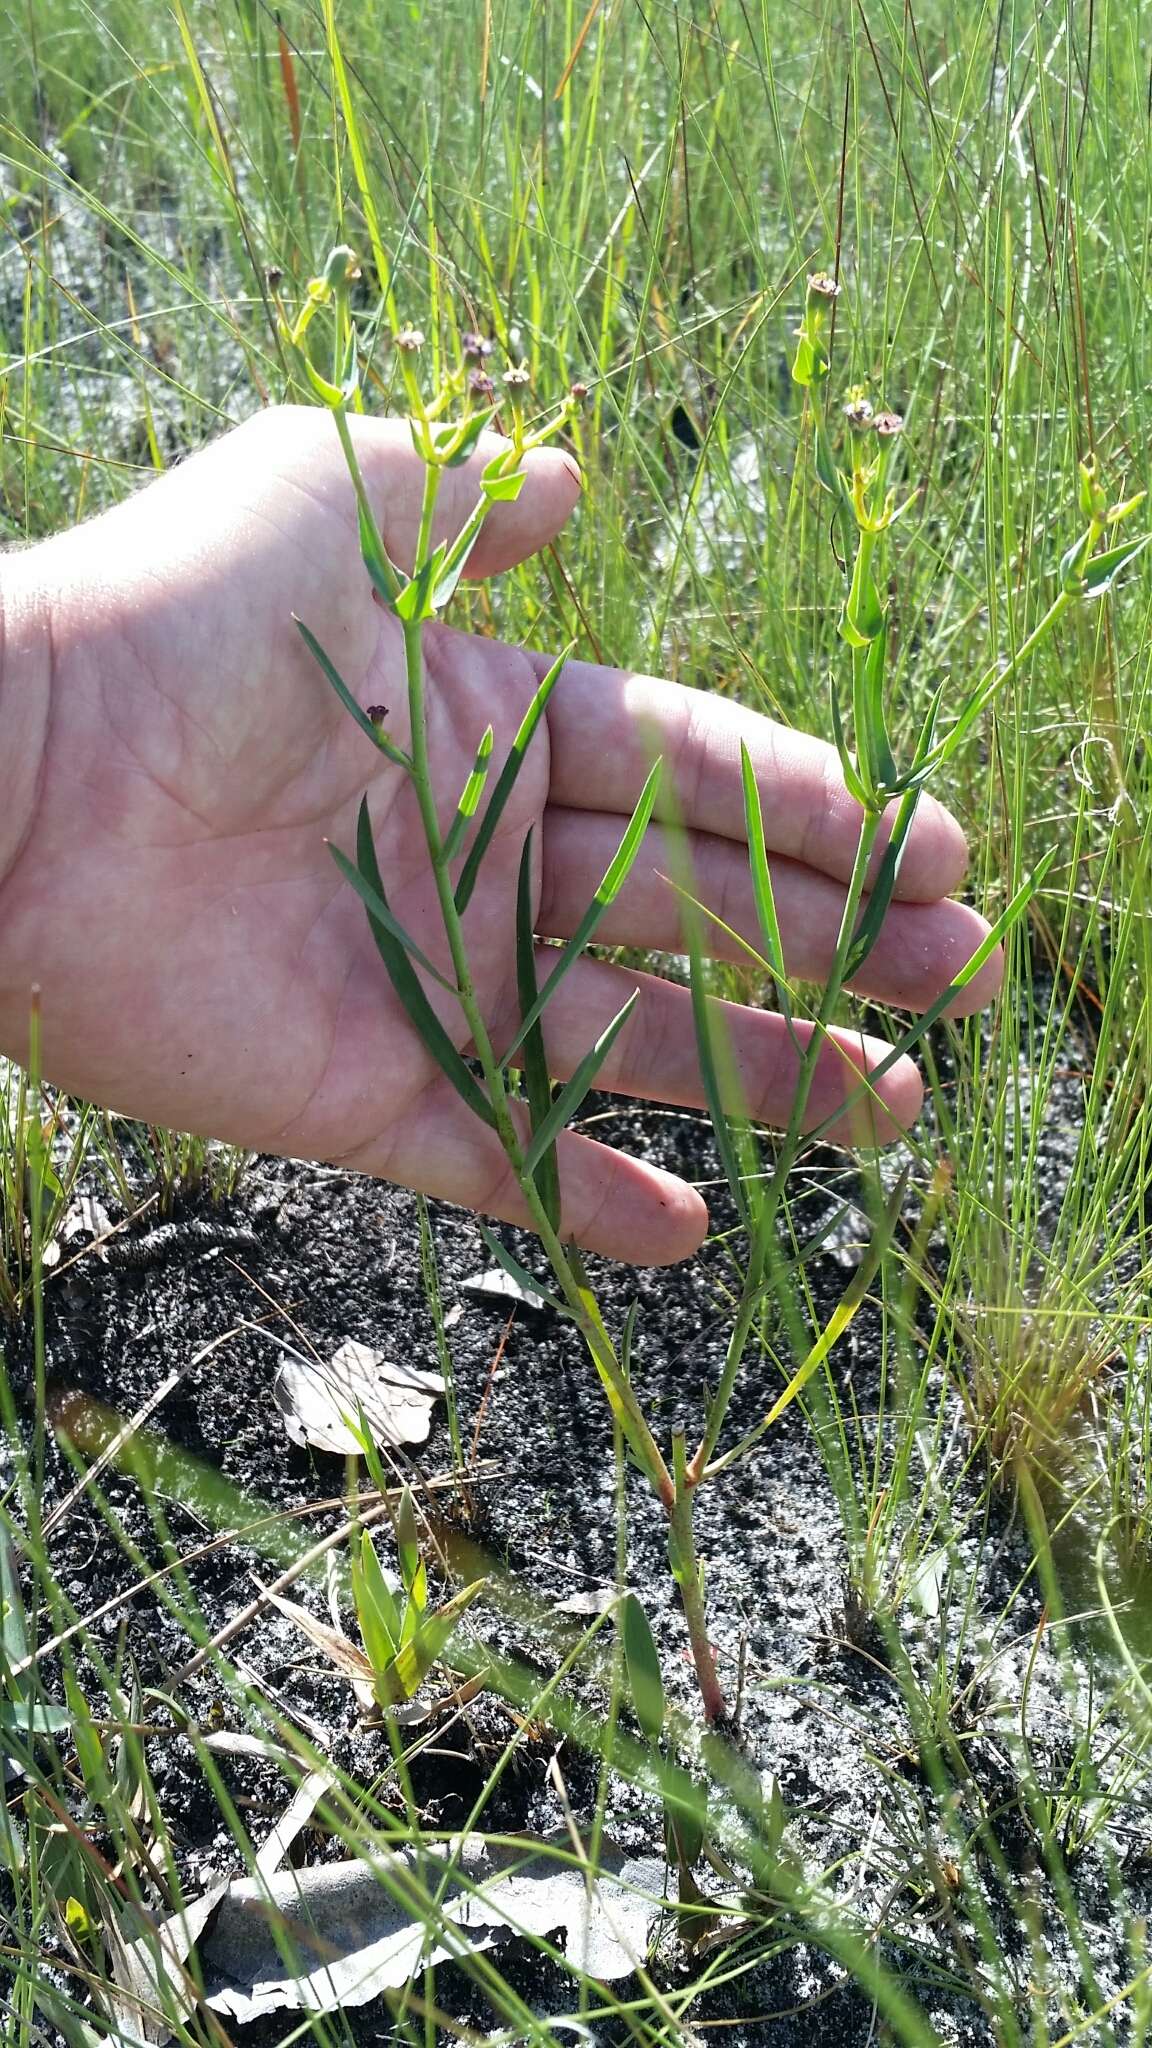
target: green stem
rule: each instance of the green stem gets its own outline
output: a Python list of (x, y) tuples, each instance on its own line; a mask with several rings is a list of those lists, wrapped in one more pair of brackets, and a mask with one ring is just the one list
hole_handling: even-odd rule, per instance
[(380, 570), (387, 587), (389, 597), (394, 600), (400, 593), (400, 583), (383, 541), (373, 508), (369, 499), (349, 428), (346, 411), (342, 406), (333, 408), (333, 414), (345, 459), (351, 476), (359, 508), (368, 530), (376, 543)]
[(412, 773), (459, 1000), (492, 1105), (496, 1130), (558, 1283), (597, 1369), (608, 1385), (626, 1431), (658, 1498), (670, 1511), (675, 1489), (660, 1451), (588, 1293), (573, 1269), (560, 1237), (553, 1228), (531, 1174), (526, 1169), (502, 1070), (495, 1055), (477, 996), (434, 799), (429, 768), (424, 699), (424, 675), (421, 621), (403, 624), (411, 738)]
[(693, 1518), (694, 1490), (685, 1461), (683, 1428), (678, 1426), (673, 1435), (674, 1498), (669, 1509), (668, 1550), (673, 1573), (679, 1587), (693, 1661), (706, 1719), (711, 1723), (726, 1717), (726, 1704), (716, 1668), (714, 1652), (708, 1635), (706, 1603), (702, 1573), (696, 1551)]
[(822, 467), (828, 474), (837, 477), (836, 486), (826, 485), (834, 500), (834, 516), (842, 557), (842, 566), (846, 579), (850, 581), (857, 534), (853, 513), (832, 454), (823, 399), (818, 383), (809, 385), (808, 393), (813, 425), (813, 435), (818, 475)]

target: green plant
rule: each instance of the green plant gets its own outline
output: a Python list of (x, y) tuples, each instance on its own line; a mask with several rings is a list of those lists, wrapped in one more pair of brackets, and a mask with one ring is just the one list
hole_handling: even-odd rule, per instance
[[(860, 832), (833, 960), (813, 1018), (797, 1021), (785, 965), (756, 778), (746, 748), (742, 764), (749, 860), (764, 949), (758, 963), (774, 982), (799, 1058), (799, 1079), (788, 1124), (768, 1174), (738, 1098), (705, 981), (703, 929), (711, 913), (680, 877), (698, 1048), (718, 1149), (747, 1238), (740, 1295), (722, 1371), (694, 1454), (677, 1431), (666, 1460), (633, 1392), (629, 1370), (630, 1324), (618, 1349), (611, 1340), (575, 1247), (564, 1240), (555, 1140), (579, 1110), (636, 1001), (629, 997), (561, 1089), (551, 1087), (541, 1025), (549, 1002), (630, 873), (655, 805), (662, 766), (657, 759), (612, 863), (542, 989), (537, 986), (531, 899), (532, 833), (522, 850), (516, 930), (521, 1025), (508, 1049), (498, 1054), (475, 996), (462, 915), (564, 658), (546, 676), (489, 792), (493, 729), (477, 735), (475, 763), (446, 832), (439, 823), (425, 737), (423, 627), (450, 603), (490, 507), (519, 495), (525, 454), (570, 425), (575, 399), (530, 431), (525, 424), (528, 369), (514, 364), (503, 380), (512, 441), (483, 468), (479, 500), (456, 536), (432, 546), (433, 522), (443, 475), (470, 456), (495, 414), (493, 381), (460, 361), (426, 400), (415, 364), (425, 337), (413, 328), (395, 334), (395, 348), (426, 483), (412, 574), (391, 562), (359, 472), (347, 415), (361, 403), (360, 341), (350, 293), (360, 270), (349, 248), (338, 247), (285, 335), (313, 392), (331, 410), (356, 490), (362, 558), (374, 589), (402, 626), (408, 692), (409, 752), (384, 730), (384, 713), (362, 710), (303, 620), (298, 628), (346, 710), (415, 789), (451, 964), (450, 976), (435, 967), (393, 917), (377, 860), (367, 801), (361, 807), (355, 859), (333, 848), (336, 864), (361, 897), (387, 974), (424, 1044), (471, 1112), (495, 1130), (551, 1264), (561, 1307), (578, 1325), (632, 1453), (667, 1513), (669, 1561), (680, 1592), (706, 1717), (722, 1719), (726, 1707), (708, 1635), (703, 1577), (694, 1542), (693, 1503), (698, 1487), (745, 1455), (817, 1372), (859, 1307), (891, 1239), (903, 1203), (903, 1179), (887, 1202), (862, 1265), (824, 1329), (796, 1343), (798, 1366), (760, 1426), (722, 1454), (719, 1443), (749, 1339), (766, 1296), (787, 1290), (778, 1234), (784, 1190), (800, 1149), (817, 1062), (842, 995), (878, 941), (921, 794), (930, 777), (952, 759), (985, 709), (1078, 599), (1103, 594), (1148, 538), (1098, 548), (1143, 500), (1110, 504), (1091, 462), (1081, 465), (1080, 505), (1087, 524), (1060, 564), (1060, 590), (1042, 619), (1008, 662), (995, 662), (965, 694), (941, 736), (942, 687), (932, 697), (906, 768), (897, 767), (890, 730), (885, 550), (891, 530), (915, 503), (914, 493), (899, 504), (889, 477), (904, 421), (853, 390), (844, 408), (850, 463), (840, 468), (823, 401), (830, 370), (829, 317), (840, 287), (823, 272), (810, 276), (792, 375), (809, 396), (816, 475), (832, 501), (845, 587), (838, 628), (849, 662), (848, 727), (834, 685), (831, 716), (845, 782), (861, 808)], [(1023, 915), (1046, 869), (1017, 888), (986, 941), (927, 1012), (901, 1038), (889, 1061), (915, 1045)], [(428, 998), (421, 973), (457, 1002), (481, 1074), (478, 1082)], [(330, 373), (317, 369), (308, 334), (320, 308), (330, 311), (333, 339)], [(872, 1136), (869, 1093), (865, 1082), (851, 1096), (864, 1142)], [(509, 1254), (486, 1232), (494, 1256), (513, 1266)], [(522, 1098), (527, 1130), (513, 1110)]]

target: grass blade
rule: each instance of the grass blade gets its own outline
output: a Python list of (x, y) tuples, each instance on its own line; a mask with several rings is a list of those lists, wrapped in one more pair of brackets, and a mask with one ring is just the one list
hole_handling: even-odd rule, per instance
[[(432, 1007), (405, 948), (393, 931), (369, 908), (368, 917), (373, 936), (396, 993), (423, 1045), (473, 1113), (489, 1127), (495, 1127), (493, 1108)], [(376, 855), (366, 798), (361, 804), (358, 822), (357, 845), (359, 871), (387, 909)]]
[[(529, 830), (522, 853), (517, 894), (517, 981), (521, 1015), (528, 1013), (538, 997), (531, 895), (531, 860), (533, 833)], [(551, 1111), (552, 1091), (541, 1028), (538, 1020), (528, 1033), (523, 1045), (523, 1071), (533, 1136), (537, 1133)], [(560, 1230), (560, 1187), (555, 1143), (546, 1147), (531, 1172), (553, 1230)]]
[(584, 951), (601, 919), (622, 888), (638, 855), (656, 801), (662, 764), (658, 759), (648, 777), (619, 847), (576, 930), (561, 951), (558, 964), (541, 990), (502, 1062), (509, 1065), (528, 1032), (543, 1013), (562, 980)]
[(483, 859), (511, 794), (528, 749), (553, 689), (572, 652), (574, 642), (568, 645), (545, 675), (531, 701), (493, 791), (455, 890), (456, 909), (462, 914), (471, 898)]

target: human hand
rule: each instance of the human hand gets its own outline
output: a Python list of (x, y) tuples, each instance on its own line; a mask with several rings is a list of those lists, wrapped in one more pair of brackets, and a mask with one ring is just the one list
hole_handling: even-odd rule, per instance
[[(443, 965), (443, 933), (411, 787), (344, 713), (294, 629), (293, 612), (309, 625), (363, 705), (389, 705), (388, 730), (408, 742), (399, 622), (373, 602), (359, 556), (353, 493), (332, 421), (320, 411), (281, 409), (259, 415), (109, 514), (1, 564), (0, 759), (13, 762), (9, 806), (0, 826), (0, 1046), (25, 1057), (31, 983), (42, 988), (44, 1074), (71, 1091), (134, 1116), (277, 1153), (337, 1161), (494, 1215), (522, 1222), (523, 1204), (495, 1134), (471, 1117), (410, 1027), (376, 952), (361, 904), (337, 873), (324, 841), (350, 851), (365, 788), (390, 905), (418, 946)], [(530, 825), (540, 851), (538, 933), (568, 936), (606, 868), (649, 768), (655, 735), (689, 833), (699, 897), (754, 944), (758, 931), (743, 837), (739, 741), (746, 741), (758, 773), (789, 973), (818, 980), (830, 963), (860, 821), (832, 749), (707, 694), (574, 661), (561, 676), (484, 866), (465, 923), (479, 996), (497, 1047), (516, 1033), (515, 900), (521, 845)], [(566, 1078), (634, 986), (641, 996), (598, 1085), (690, 1107), (702, 1103), (688, 991), (659, 978), (584, 958), (545, 1014), (549, 1069)], [(928, 1007), (988, 929), (975, 912), (944, 898), (964, 872), (965, 840), (950, 814), (926, 797), (910, 838), (893, 907), (860, 979), (861, 992), (911, 1010)], [(569, 1131), (559, 1145), (565, 1235), (637, 1264), (677, 1259), (698, 1245), (708, 1222), (702, 1198), (684, 1182)], [(488, 722), (502, 760), (547, 660), (437, 624), (425, 632), (430, 759), (446, 825)], [(533, 553), (559, 530), (579, 495), (575, 466), (558, 451), (535, 452), (520, 500), (493, 509), (472, 559), (472, 574), (490, 576)], [(402, 423), (354, 420), (359, 459), (392, 557), (404, 567), (414, 548), (423, 472)], [(597, 941), (676, 951), (681, 935), (663, 828), (655, 826)], [(796, 1055), (780, 1017), (733, 1005), (727, 1019), (747, 1105), (764, 1121), (785, 1121), (796, 1075)], [(820, 1124), (888, 1049), (882, 1042), (838, 1031), (820, 1056), (807, 1116)], [(923, 1088), (913, 1062), (902, 1058), (876, 1083), (876, 1136), (891, 1137), (918, 1114)], [(486, 443), (471, 464), (447, 473), (439, 510), (444, 532), (455, 531), (477, 498)], [(960, 1008), (979, 1008), (999, 985), (997, 958), (965, 989)], [(452, 999), (428, 984), (448, 1028), (467, 1049)]]

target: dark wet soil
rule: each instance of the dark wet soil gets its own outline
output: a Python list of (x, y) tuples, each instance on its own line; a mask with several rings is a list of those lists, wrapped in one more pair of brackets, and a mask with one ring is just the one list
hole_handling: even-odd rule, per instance
[[(1074, 1857), (1069, 1872), (1097, 1980), (1091, 1994), (1048, 1874), (1020, 1768), (1021, 1691), (1027, 1683), (1027, 1753), (1038, 1783), (1055, 1797), (1075, 1745), (1092, 1644), (1061, 1671), (1037, 1631), (1043, 1608), (1010, 1498), (983, 1503), (976, 1477), (959, 1477), (966, 1451), (954, 1395), (935, 1387), (945, 1445), (934, 1480), (952, 1538), (953, 1580), (935, 1566), (878, 1621), (853, 1591), (853, 1539), (820, 1449), (833, 1425), (828, 1396), (793, 1406), (753, 1455), (702, 1493), (697, 1516), (713, 1632), (726, 1692), (739, 1706), (738, 1753), (783, 1795), (790, 1852), (850, 1907), (943, 2043), (980, 2044), (1010, 2038), (988, 2013), (993, 1964), (1026, 2015), (1041, 1964), (1057, 2011), (1115, 1992), (1130, 1973), (1121, 1917), (1148, 1912), (1152, 1883), (1136, 1852), (1147, 1833), (1146, 1800), (1135, 1786), (1123, 1826)], [(186, 1556), (185, 1587), (209, 1632), (221, 1628), (288, 1559), (253, 1536), (205, 1546), (274, 1506), (313, 1541), (342, 1519), (343, 1461), (289, 1443), (272, 1395), (281, 1337), (329, 1356), (348, 1337), (428, 1369), (437, 1364), (412, 1198), (362, 1178), (298, 1164), (260, 1161), (226, 1210), (193, 1204), (145, 1258), (110, 1266), (91, 1253), (53, 1277), (48, 1289), (47, 1371), (58, 1414), (81, 1434), (96, 1402), (131, 1417), (175, 1370), (180, 1373), (146, 1425), (170, 1455), (152, 1471), (171, 1543)], [(468, 1483), (426, 1493), (434, 1536), (461, 1566), (480, 1561), (493, 1583), (472, 1632), (548, 1677), (586, 1624), (555, 1607), (615, 1583), (617, 1476), (608, 1408), (574, 1330), (551, 1313), (477, 1302), (461, 1284), (492, 1267), (473, 1220), (442, 1209), (433, 1218)], [(104, 1657), (178, 1699), (201, 1730), (240, 1729), (244, 1711), (209, 1668), (185, 1683), (177, 1677), (196, 1647), (173, 1609), (136, 1582), (162, 1559), (161, 1537), (135, 1476), (112, 1467), (101, 1481), (112, 1525), (81, 1499), (50, 1538), (56, 1575)], [(765, 1918), (728, 1957), (692, 1961), (670, 1928), (653, 1960), (655, 1982), (678, 1995), (701, 1966), (720, 1979), (691, 2009), (700, 2037), (775, 2048), (855, 2048), (885, 2038), (872, 2003), (785, 1915)], [(634, 1382), (660, 1439), (682, 1418), (691, 1436), (724, 1351), (735, 1268), (721, 1235), (689, 1266), (639, 1273), (601, 1263), (594, 1276), (611, 1328), (638, 1303)], [(266, 1611), (229, 1645), (230, 1654), (339, 1766), (401, 1810), (386, 1734), (364, 1726), (351, 1691), (280, 1615)], [(429, 1827), (459, 1828), (518, 1723), (500, 1699), (482, 1695), (412, 1767), (412, 1788)], [(596, 1805), (596, 1760), (542, 1726), (525, 1732), (482, 1817), (485, 1830), (545, 1834), (565, 1821), (548, 1765), (558, 1750), (571, 1811), (584, 1823)], [(239, 1870), (240, 1860), (189, 1743), (169, 1732), (147, 1754), (188, 1894)], [(700, 1717), (661, 1516), (637, 1471), (626, 1473), (629, 1583), (643, 1596), (670, 1694), (694, 1724)], [(601, 1130), (701, 1181), (715, 1174), (710, 1137), (697, 1118), (604, 1106)], [(865, 1310), (833, 1357), (832, 1382), (864, 1463), (876, 1448), (878, 1325)], [(288, 1803), (281, 1773), (257, 1758), (220, 1753), (214, 1759), (257, 1844)], [(500, 1968), (537, 2013), (571, 2010), (572, 1982), (524, 1944), (501, 1951)], [(661, 1816), (648, 1793), (614, 1780), (606, 1821), (626, 1853), (660, 1853)], [(848, 1280), (861, 1230), (849, 1220), (807, 1268), (818, 1308), (827, 1313)], [(749, 1359), (732, 1408), (728, 1442), (756, 1424), (780, 1384), (779, 1369), (764, 1354)], [(827, 1152), (808, 1161), (804, 1209), (814, 1230), (851, 1192), (843, 1159)], [(443, 1969), (436, 1988), (442, 2004), (483, 2035), (495, 2020), (471, 1985)], [(451, 1477), (451, 1440), (441, 1402), (413, 1483)], [(348, 2016), (358, 2041), (401, 2039), (382, 2001)], [(598, 1652), (576, 1674), (569, 1697), (598, 1715), (605, 1711)], [(76, 1472), (50, 1444), (46, 1505), (51, 1511), (74, 1487)], [(285, 2014), (236, 2034), (246, 2044), (278, 2042), (295, 2022)], [(1103, 1844), (1125, 1865), (1125, 1898), (1110, 1893)], [(322, 1580), (292, 1589), (320, 1615), (327, 1611)], [(29, 1379), (23, 1340), (10, 1358), (19, 1398)], [(596, 2040), (630, 2039), (620, 2020), (596, 2023)], [(539, 1271), (531, 1242), (505, 1231), (507, 1245)], [(95, 1702), (102, 1689), (94, 1664), (80, 1665)], [(320, 1837), (305, 1837), (306, 1855), (335, 1853)], [(967, 1833), (971, 1850), (960, 1869), (954, 1844)]]

